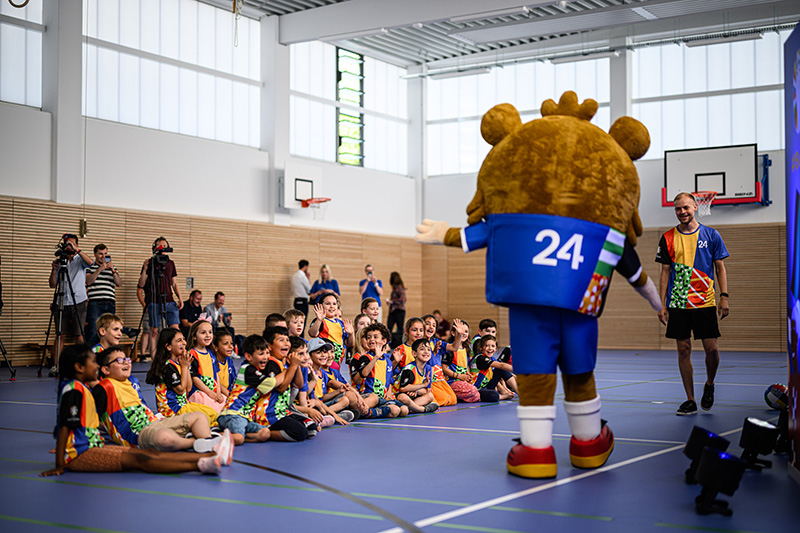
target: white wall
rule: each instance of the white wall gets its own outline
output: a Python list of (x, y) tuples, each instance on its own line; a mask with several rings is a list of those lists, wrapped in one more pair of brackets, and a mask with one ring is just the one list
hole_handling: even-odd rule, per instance
[(14, 104), (0, 103), (0, 195), (17, 196), (47, 200), (51, 198), (51, 114), (34, 108)]
[[(452, 227), (460, 227), (466, 225), (466, 208), (476, 191), (477, 175), (468, 174), (464, 175), (439, 176), (426, 179), (424, 183), (423, 204), (423, 217), (436, 220), (444, 220)], [(766, 152), (772, 161), (772, 165), (769, 169), (769, 193), (772, 204), (765, 207), (758, 204), (747, 204), (735, 206), (713, 206), (711, 215), (700, 220), (712, 226), (732, 224), (785, 222), (785, 180), (784, 151)], [(640, 177), (641, 189), (639, 211), (644, 227), (649, 228), (669, 227), (677, 224), (673, 208), (661, 206), (661, 192), (664, 182), (664, 159), (635, 162)]]

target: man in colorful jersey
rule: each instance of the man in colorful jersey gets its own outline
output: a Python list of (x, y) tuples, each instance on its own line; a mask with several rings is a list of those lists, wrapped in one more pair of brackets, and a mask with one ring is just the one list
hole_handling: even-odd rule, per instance
[[(715, 310), (721, 319), (729, 315), (726, 271), (723, 261), (729, 254), (721, 237), (716, 230), (700, 224), (696, 219), (697, 203), (691, 194), (682, 191), (674, 198), (674, 207), (679, 224), (661, 236), (655, 260), (663, 265), (660, 280), (660, 294), (662, 307), (658, 314), (659, 320), (667, 326), (666, 337), (676, 339), (679, 367), (687, 399), (677, 410), (677, 415), (692, 415), (697, 413), (693, 384), (693, 369), (691, 361), (691, 331), (696, 339), (701, 339), (706, 356), (705, 360), (707, 377), (700, 405), (705, 410), (710, 410), (714, 402), (714, 381), (719, 363), (717, 339), (720, 335)], [(720, 299), (716, 311), (714, 284), (715, 274), (720, 290)]]

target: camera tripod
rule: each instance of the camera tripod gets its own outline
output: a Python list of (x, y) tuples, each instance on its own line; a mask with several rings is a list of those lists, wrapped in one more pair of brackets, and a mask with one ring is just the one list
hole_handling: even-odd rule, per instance
[[(169, 257), (157, 251), (150, 259), (148, 267), (148, 283), (151, 302), (147, 302), (147, 298), (145, 296), (145, 305), (140, 319), (137, 333), (134, 339), (132, 350), (138, 350), (138, 337), (143, 327), (150, 329), (149, 323), (144, 325), (144, 317), (148, 310), (149, 303), (153, 303), (157, 304), (158, 314), (159, 331), (167, 327), (167, 318), (166, 307), (167, 291), (172, 291), (169, 286), (164, 287), (164, 271), (169, 260)], [(135, 355), (134, 351), (131, 358)]]
[[(74, 320), (78, 325), (80, 336), (83, 337), (83, 327), (78, 318), (77, 308), (75, 302), (75, 295), (68, 272), (68, 262), (66, 257), (62, 255), (59, 260), (56, 285), (50, 310), (50, 317), (45, 340), (42, 351), (42, 355), (37, 375), (42, 378), (42, 370), (46, 362), (48, 345), (52, 326), (55, 325), (55, 338), (54, 347), (58, 345), (58, 340), (63, 333), (62, 324), (64, 317), (64, 311), (65, 287), (68, 288), (73, 304), (71, 308)], [(52, 377), (57, 377), (58, 373), (58, 361), (59, 353), (54, 353), (54, 365), (51, 370)]]

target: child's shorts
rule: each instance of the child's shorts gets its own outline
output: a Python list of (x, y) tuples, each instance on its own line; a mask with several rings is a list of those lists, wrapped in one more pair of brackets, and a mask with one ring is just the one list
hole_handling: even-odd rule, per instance
[(178, 436), (183, 437), (190, 431), (190, 425), (189, 421), (190, 413), (178, 415), (171, 417), (167, 417), (156, 421), (143, 428), (139, 435), (137, 446), (142, 449), (147, 449), (158, 450), (156, 443), (156, 435), (159, 430), (164, 429), (174, 431)]
[(243, 435), (250, 433), (256, 433), (265, 428), (265, 426), (252, 421), (240, 415), (230, 414), (218, 416), (217, 421), (220, 429), (228, 429), (231, 433)]
[(336, 404), (337, 402), (341, 400), (345, 393), (341, 393), (329, 400), (322, 402), (327, 406), (332, 406)]
[(122, 463), (121, 456), (126, 450), (124, 446), (108, 445), (109, 446), (92, 447), (87, 450), (70, 461), (65, 466), (66, 470), (77, 472), (118, 472), (122, 471)]

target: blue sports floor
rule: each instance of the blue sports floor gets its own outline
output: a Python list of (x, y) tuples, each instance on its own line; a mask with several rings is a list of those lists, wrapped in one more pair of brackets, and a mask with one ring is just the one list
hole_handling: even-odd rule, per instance
[[(682, 454), (683, 444), (695, 424), (726, 436), (732, 443), (730, 451), (739, 454), (739, 431), (746, 415), (776, 421), (778, 412), (769, 410), (763, 400), (764, 389), (771, 383), (786, 381), (786, 356), (779, 353), (722, 353), (714, 409), (687, 418), (674, 415), (683, 398), (674, 352), (602, 351), (596, 374), (604, 415), (616, 436), (616, 448), (605, 467), (590, 472), (572, 468), (568, 456), (569, 430), (561, 405), (555, 425), (555, 444), (560, 469), (556, 479), (533, 481), (509, 476), (505, 469), (505, 456), (517, 433), (516, 402), (456, 406), (402, 419), (357, 422), (353, 426), (324, 429), (315, 439), (300, 443), (247, 444), (235, 450), (234, 464), (217, 477), (196, 474), (162, 475), (139, 473), (99, 474), (65, 473), (62, 477), (40, 478), (38, 472), (52, 467), (55, 384), (51, 378), (37, 378), (35, 368), (20, 368), (15, 382), (9, 382), (7, 369), (0, 370), (0, 531), (51, 531), (64, 530), (145, 532), (216, 531), (272, 531), (379, 532), (400, 530), (502, 532), (663, 532), (683, 530), (731, 532), (796, 532), (800, 523), (800, 486), (788, 476), (786, 455), (769, 455), (775, 466), (760, 473), (747, 471), (734, 497), (721, 496), (731, 502), (733, 517), (696, 515), (693, 502), (700, 489), (683, 483), (689, 460)], [(702, 369), (702, 354), (694, 354), (695, 370)], [(144, 394), (151, 406), (156, 402), (150, 386)], [(703, 376), (696, 373), (696, 389), (700, 394)], [(141, 378), (146, 365), (134, 365)]]

